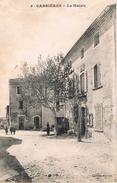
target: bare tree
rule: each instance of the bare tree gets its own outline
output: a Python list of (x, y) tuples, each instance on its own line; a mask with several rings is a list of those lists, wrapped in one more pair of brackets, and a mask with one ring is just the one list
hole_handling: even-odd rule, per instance
[[(65, 101), (67, 97), (67, 84), (69, 81), (69, 77), (72, 72), (71, 66), (71, 62), (65, 63), (64, 64), (63, 57), (61, 54), (58, 55), (54, 57), (48, 57), (44, 63), (43, 65), (41, 57), (37, 65), (33, 66), (34, 67), (29, 67), (27, 63), (24, 63), (24, 65), (22, 67), (23, 86), (23, 97), (26, 99), (28, 96), (28, 101), (31, 105), (35, 105), (37, 102), (51, 109), (53, 112), (55, 120), (55, 124), (56, 134), (58, 134), (58, 129), (56, 115), (56, 111), (59, 110), (59, 102), (60, 98), (63, 98), (64, 100)], [(30, 92), (30, 95), (26, 95), (29, 94)]]

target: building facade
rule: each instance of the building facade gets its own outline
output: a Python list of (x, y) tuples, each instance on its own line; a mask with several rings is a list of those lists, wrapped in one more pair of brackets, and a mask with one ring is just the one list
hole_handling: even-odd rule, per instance
[(42, 128), (46, 128), (47, 126), (47, 122), (49, 122), (50, 126), (54, 125), (55, 122), (54, 117), (52, 111), (48, 108), (44, 106), (35, 100), (32, 99), (35, 99), (31, 96), (30, 91), (25, 91), (25, 96), (23, 96), (23, 86), (24, 84), (23, 79), (19, 78), (15, 79), (10, 79), (9, 82), (9, 106), (7, 106), (7, 115), (8, 126), (12, 126), (16, 128), (17, 129), (22, 130), (26, 129), (28, 130), (30, 129), (39, 130)]
[(24, 129), (40, 129), (42, 125), (42, 108), (40, 104), (36, 103), (33, 105), (29, 103), (28, 97), (30, 97), (30, 95), (28, 92), (27, 97), (24, 98), (22, 94), (23, 84), (23, 80), (18, 78), (19, 79), (10, 79), (9, 82), (9, 102), (10, 116), (9, 120), (10, 122), (10, 126), (13, 126), (17, 129), (23, 130)]
[[(104, 11), (100, 14), (88, 28), (73, 46), (64, 58), (63, 57), (64, 64), (69, 62), (73, 64), (72, 65), (74, 71), (73, 75), (69, 81), (69, 86), (67, 91), (68, 99), (61, 102), (59, 98), (59, 103), (58, 108), (56, 102), (56, 115), (58, 127), (61, 130), (72, 128), (77, 129), (79, 121), (80, 125), (81, 133), (83, 136), (88, 128), (93, 131), (102, 132), (109, 138), (111, 139), (113, 135), (114, 131), (117, 127), (116, 122), (116, 101), (115, 96), (116, 70), (116, 47), (115, 43), (116, 37), (116, 5), (111, 5), (106, 7)], [(24, 100), (22, 93), (22, 85), (23, 83), (21, 79), (12, 79), (9, 81), (10, 95), (10, 101), (9, 105), (10, 113), (10, 119), (9, 117), (10, 125), (14, 126), (18, 129), (39, 129), (42, 127), (46, 127), (46, 123), (49, 122), (52, 126), (55, 122), (55, 118), (51, 110), (47, 108), (36, 102), (32, 106), (28, 99), (30, 96), (28, 92), (27, 96)]]
[(115, 75), (116, 61), (116, 46), (115, 48), (116, 33), (115, 29), (116, 29), (115, 23), (116, 17), (116, 5), (111, 5), (106, 7), (106, 8), (95, 20), (88, 28), (66, 55), (64, 59), (64, 63), (65, 62), (71, 61), (74, 70), (74, 74), (73, 79), (78, 85), (77, 95), (74, 95), (67, 103), (67, 112), (72, 110), (71, 114), (71, 122), (74, 127), (75, 126), (74, 119), (73, 105), (74, 106), (76, 102), (80, 111), (78, 115), (81, 115), (78, 117), (81, 123), (81, 130), (83, 134), (87, 127), (94, 129), (95, 131), (102, 132), (109, 138), (111, 139), (113, 135), (113, 131), (115, 127), (116, 119), (115, 111), (116, 107), (115, 96), (115, 87), (116, 79)]

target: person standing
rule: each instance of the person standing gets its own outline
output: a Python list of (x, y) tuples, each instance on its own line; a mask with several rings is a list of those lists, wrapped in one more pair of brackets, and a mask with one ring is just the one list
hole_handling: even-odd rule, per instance
[(12, 126), (11, 128), (10, 126), (10, 132), (12, 135), (13, 130)]
[(6, 125), (5, 130), (6, 136), (8, 133), (8, 127)]
[(47, 123), (47, 134), (49, 137), (50, 133), (50, 126), (48, 121)]
[(14, 126), (13, 130), (14, 136), (16, 131), (15, 127)]

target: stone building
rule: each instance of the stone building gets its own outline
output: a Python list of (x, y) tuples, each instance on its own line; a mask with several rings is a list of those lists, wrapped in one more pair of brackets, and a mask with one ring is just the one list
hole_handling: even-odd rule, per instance
[(23, 79), (18, 78), (16, 79), (10, 79), (9, 82), (9, 120), (10, 126), (14, 126), (15, 128), (20, 130), (27, 129), (31, 129), (38, 130), (42, 128), (46, 128), (47, 122), (49, 122), (51, 126), (52, 125), (54, 124), (54, 118), (51, 110), (43, 106), (37, 102), (34, 102), (30, 103), (29, 101), (29, 97), (32, 97), (29, 92), (28, 90), (26, 95), (25, 93), (25, 97), (24, 99), (23, 92)]
[(6, 115), (7, 125), (9, 126), (10, 125), (9, 120), (10, 115), (9, 114), (10, 110), (9, 109), (9, 105), (7, 105), (6, 108)]
[[(69, 99), (63, 102), (59, 102), (59, 109), (56, 113), (57, 121), (61, 130), (63, 127), (64, 121), (67, 121), (68, 127), (77, 129), (77, 121), (79, 121), (81, 130), (81, 134), (84, 135), (87, 128), (93, 131), (103, 132), (107, 137), (111, 139), (113, 135), (113, 130), (117, 125), (115, 125), (116, 121), (116, 114), (115, 116), (116, 107), (115, 92), (116, 74), (115, 70), (116, 66), (116, 54), (115, 39), (116, 33), (115, 29), (116, 9), (116, 5), (109, 5), (105, 9), (94, 21), (87, 29), (73, 46), (64, 58), (64, 64), (71, 61), (74, 72), (69, 83), (69, 89), (68, 91)], [(21, 79), (12, 79), (9, 81), (10, 95), (10, 101), (9, 105), (10, 111), (10, 118), (9, 120), (12, 126), (13, 125), (18, 129), (38, 129), (42, 127), (46, 127), (46, 123), (49, 122), (53, 125), (54, 123), (54, 118), (51, 110), (37, 103), (30, 104), (28, 99), (30, 96), (28, 91), (27, 98), (24, 99), (22, 95), (22, 83), (23, 83)]]
[(72, 97), (66, 104), (67, 110), (66, 116), (70, 119), (71, 126), (75, 126), (74, 119), (74, 106), (76, 102), (80, 111), (78, 115), (78, 119), (81, 123), (81, 130), (83, 134), (85, 130), (88, 127), (93, 130), (104, 133), (107, 137), (111, 139), (113, 135), (113, 130), (115, 127), (116, 118), (115, 111), (116, 104), (115, 101), (115, 84), (116, 80), (115, 76), (116, 60), (116, 46), (115, 48), (116, 33), (115, 29), (116, 29), (115, 23), (116, 15), (116, 5), (109, 5), (104, 10), (94, 21), (83, 34), (73, 46), (64, 58), (64, 62), (71, 61), (74, 71), (73, 81), (77, 82), (78, 88), (76, 98)]
[(30, 96), (30, 94), (28, 92), (25, 98), (23, 97), (22, 92), (23, 84), (23, 80), (19, 78), (15, 79), (10, 79), (9, 82), (9, 100), (10, 118), (10, 125), (16, 127), (16, 129), (37, 129), (41, 128), (42, 124), (42, 108), (40, 104), (36, 103), (35, 104), (35, 105), (30, 104), (28, 99)]
[[(25, 98), (23, 95), (23, 83), (24, 85), (23, 79), (19, 78), (15, 79), (10, 79), (9, 82), (9, 115), (6, 116), (9, 116), (9, 126), (13, 126), (17, 129), (21, 130), (26, 129), (31, 129), (38, 130), (42, 128), (46, 128), (47, 122), (49, 122), (50, 126), (54, 124), (54, 118), (52, 114), (52, 111), (48, 108), (43, 106), (35, 100), (29, 100), (34, 98), (30, 95), (30, 91), (25, 91)], [(33, 102), (30, 102), (31, 101)]]
[(5, 128), (7, 125), (7, 121), (5, 117), (0, 117), (0, 129), (3, 128)]
[(28, 104), (28, 98), (29, 96), (27, 94), (27, 99), (24, 100), (22, 93), (22, 88), (23, 80), (18, 78), (16, 79), (10, 79), (9, 82), (9, 99), (10, 117), (10, 126), (14, 126), (17, 129), (23, 130), (24, 129), (34, 129), (32, 128), (39, 129), (41, 126), (41, 107), (36, 105), (35, 108), (32, 106)]

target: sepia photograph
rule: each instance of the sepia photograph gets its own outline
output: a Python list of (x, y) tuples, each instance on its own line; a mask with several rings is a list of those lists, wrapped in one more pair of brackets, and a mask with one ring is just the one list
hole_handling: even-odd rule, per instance
[(50, 0), (0, 0), (0, 87), (1, 85), (0, 94), (0, 183), (117, 183), (117, 74), (116, 45), (116, 0)]

